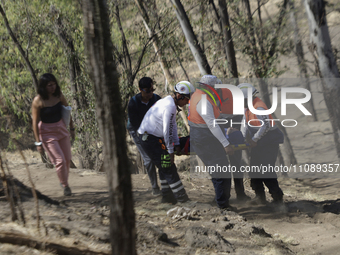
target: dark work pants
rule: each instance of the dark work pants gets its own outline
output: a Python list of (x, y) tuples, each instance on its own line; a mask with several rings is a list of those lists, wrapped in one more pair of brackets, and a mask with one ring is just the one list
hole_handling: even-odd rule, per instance
[[(232, 166), (236, 166), (238, 172), (232, 173), (234, 182), (235, 190), (237, 197), (245, 195), (244, 189), (243, 176), (243, 172), (240, 172), (241, 161), (242, 157), (242, 150), (238, 150), (240, 151), (235, 151), (233, 155), (229, 156), (230, 164)], [(225, 135), (225, 130), (230, 127), (231, 119), (229, 118), (227, 119), (228, 123), (226, 124), (220, 125), (221, 130)], [(243, 115), (237, 115), (232, 118), (232, 122), (238, 123), (242, 121), (243, 117)], [(235, 128), (239, 130), (241, 125), (239, 124), (233, 124), (233, 128)]]
[[(263, 184), (265, 184), (269, 190), (269, 192), (272, 196), (274, 200), (282, 199), (283, 193), (279, 186), (277, 179), (277, 176), (275, 172), (265, 173), (266, 174), (258, 173), (249, 173), (251, 180), (251, 188), (255, 191), (256, 195), (260, 195), (265, 193), (264, 186)], [(250, 166), (267, 166), (269, 165), (275, 167), (275, 163), (277, 158), (279, 148), (279, 144), (270, 144), (272, 145), (258, 146), (251, 148), (251, 153)]]
[(157, 183), (157, 174), (155, 166), (151, 160), (151, 159), (147, 154), (142, 147), (140, 143), (139, 137), (137, 136), (137, 132), (132, 130), (129, 130), (129, 133), (133, 139), (134, 142), (136, 146), (142, 157), (144, 165), (147, 170), (147, 173), (151, 183), (153, 189), (158, 189), (159, 187)]
[[(192, 150), (198, 155), (205, 165), (206, 167), (219, 165), (220, 166), (228, 166), (229, 164), (225, 151), (222, 145), (215, 137), (208, 128), (201, 128), (191, 127), (190, 134), (190, 141)], [(217, 205), (221, 208), (226, 207), (229, 203), (231, 183), (231, 173), (227, 172), (217, 173), (216, 172), (211, 174), (213, 184), (215, 191)]]
[(182, 200), (186, 200), (187, 196), (185, 189), (179, 177), (177, 170), (176, 165), (170, 163), (170, 156), (164, 143), (163, 139), (155, 137), (156, 136), (149, 135), (146, 141), (142, 141), (142, 135), (139, 135), (141, 145), (144, 150), (150, 158), (153, 163), (157, 166), (159, 170), (159, 174), (163, 196), (172, 196), (172, 192), (176, 198), (180, 202)]
[(242, 150), (240, 150), (234, 152), (234, 155), (229, 156), (230, 164), (232, 166), (236, 166), (237, 172), (233, 173), (233, 177), (234, 181), (236, 195), (239, 196), (245, 195), (244, 189), (243, 178), (243, 172), (240, 172), (241, 161), (242, 155)]

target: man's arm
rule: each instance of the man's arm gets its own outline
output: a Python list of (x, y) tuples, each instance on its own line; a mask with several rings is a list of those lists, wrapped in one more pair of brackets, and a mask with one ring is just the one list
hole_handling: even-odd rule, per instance
[(216, 124), (214, 128), (214, 118), (215, 120), (213, 108), (209, 101), (207, 104), (207, 114), (203, 115), (201, 111), (202, 108), (201, 103), (202, 101), (200, 100), (196, 107), (196, 109), (198, 113), (203, 119), (207, 125), (212, 134), (213, 134), (222, 145), (224, 147), (226, 154), (230, 155), (234, 155), (234, 151), (229, 142), (226, 138), (219, 126), (217, 125)]
[(134, 99), (132, 98), (131, 98), (128, 105), (128, 116), (130, 123), (131, 126), (134, 131), (138, 130), (139, 126), (138, 121), (138, 116), (137, 105)]
[[(258, 120), (262, 120), (264, 124), (261, 127), (254, 135), (252, 139), (255, 143), (256, 142), (262, 138), (263, 136), (267, 134), (267, 133), (270, 129), (271, 128), (270, 121), (268, 121), (269, 117), (268, 115), (256, 115), (256, 116)], [(258, 108), (258, 110), (266, 110), (263, 108)]]
[[(177, 131), (176, 118), (176, 108), (172, 109), (173, 108), (168, 108), (164, 110), (163, 115), (163, 135), (165, 143), (166, 146), (169, 153), (169, 154), (174, 153), (174, 147), (173, 143), (175, 142), (177, 136), (177, 141), (178, 139)], [(176, 133), (173, 132), (176, 130)], [(173, 127), (176, 126), (176, 128)]]
[(213, 108), (209, 101), (207, 104), (207, 112), (204, 116), (201, 111), (202, 107), (201, 105), (202, 101), (203, 100), (200, 100), (196, 107), (196, 109), (198, 113), (203, 119), (207, 125), (212, 134), (216, 137), (221, 144), (225, 147), (229, 145), (229, 141), (228, 141), (218, 125), (215, 125), (215, 128), (214, 125), (214, 120), (215, 120)]

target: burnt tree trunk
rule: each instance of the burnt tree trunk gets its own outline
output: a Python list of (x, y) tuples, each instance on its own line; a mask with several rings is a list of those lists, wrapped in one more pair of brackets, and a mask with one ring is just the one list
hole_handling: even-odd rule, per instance
[(135, 215), (133, 207), (133, 203), (131, 179), (127, 154), (126, 135), (124, 115), (121, 103), (122, 103), (119, 88), (119, 75), (116, 69), (115, 62), (113, 58), (113, 45), (111, 40), (109, 20), (106, 2), (105, 0), (82, 0), (85, 46), (85, 52), (87, 52), (87, 64), (91, 79), (94, 85), (96, 100), (96, 108), (101, 136), (104, 144), (104, 168), (107, 174), (109, 190), (110, 216), (110, 234), (112, 253), (116, 255), (121, 254), (127, 255), (136, 254), (135, 242), (136, 238), (135, 223)]
[(175, 11), (176, 15), (186, 39), (197, 64), (202, 75), (209, 74), (211, 74), (211, 68), (207, 60), (206, 56), (199, 43), (191, 25), (188, 17), (180, 0), (170, 0), (171, 4), (172, 4)]
[(220, 12), (220, 19), (223, 36), (223, 40), (226, 56), (226, 58), (228, 62), (228, 68), (233, 78), (238, 78), (237, 64), (236, 59), (233, 41), (232, 38), (228, 12), (226, 1), (227, 0), (219, 0), (218, 3), (219, 8)]
[(310, 36), (312, 47), (316, 52), (318, 57), (318, 65), (322, 77), (323, 93), (328, 111), (333, 130), (334, 139), (338, 157), (340, 160), (340, 82), (340, 75), (332, 49), (330, 37), (326, 18), (325, 3), (323, 0), (304, 0), (307, 15), (309, 23)]

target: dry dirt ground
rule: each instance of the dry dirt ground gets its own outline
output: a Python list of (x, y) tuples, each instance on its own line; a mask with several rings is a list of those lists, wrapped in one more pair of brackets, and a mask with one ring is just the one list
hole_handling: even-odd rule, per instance
[[(180, 205), (160, 204), (160, 197), (151, 196), (150, 185), (147, 176), (142, 174), (132, 175), (137, 229), (137, 246), (138, 254), (298, 254), (337, 254), (340, 247), (339, 239), (340, 216), (340, 184), (338, 179), (310, 179), (298, 180), (290, 178), (280, 179), (280, 184), (285, 194), (285, 205), (280, 207), (269, 204), (265, 206), (256, 206), (237, 202), (232, 190), (231, 204), (236, 207), (238, 211), (221, 213), (213, 203), (214, 195), (211, 180), (204, 178), (193, 178), (189, 171), (179, 173), (192, 201)], [(36, 187), (43, 194), (59, 202), (59, 205), (40, 200), (40, 213), (44, 226), (41, 232), (42, 240), (98, 251), (109, 252), (108, 197), (105, 174), (83, 169), (71, 169), (70, 182), (73, 193), (73, 197), (63, 197), (55, 171), (47, 168), (41, 163), (37, 153), (27, 150), (25, 154), (29, 163), (29, 168)], [(36, 224), (36, 215), (33, 198), (26, 198), (23, 202), (27, 223), (26, 229), (19, 222), (11, 223), (9, 204), (1, 196), (0, 205), (0, 232), (7, 231), (14, 233), (22, 233), (28, 236), (37, 237)], [(25, 166), (17, 153), (6, 153), (6, 160), (14, 176), (27, 185), (29, 184)], [(41, 252), (31, 248), (0, 243), (0, 254), (54, 254), (47, 251)], [(185, 208), (172, 217), (167, 216), (167, 211), (178, 206)], [(247, 194), (254, 197), (247, 179), (245, 184)], [(181, 216), (188, 207), (186, 218)]]

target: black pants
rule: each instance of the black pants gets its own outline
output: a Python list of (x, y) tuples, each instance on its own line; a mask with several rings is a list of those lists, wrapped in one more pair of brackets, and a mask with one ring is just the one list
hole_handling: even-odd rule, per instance
[[(277, 179), (277, 176), (275, 172), (268, 172), (264, 174), (260, 173), (249, 173), (251, 180), (251, 188), (255, 191), (256, 195), (260, 195), (265, 193), (264, 186), (263, 184), (265, 184), (269, 190), (269, 192), (272, 196), (274, 200), (282, 199), (283, 193), (279, 186)], [(250, 166), (267, 166), (269, 165), (275, 167), (275, 164), (278, 153), (279, 148), (279, 144), (272, 144), (268, 145), (262, 146), (257, 146), (252, 148), (251, 153)]]
[[(243, 179), (243, 175), (245, 175), (240, 170), (242, 155), (242, 150), (238, 150), (240, 151), (235, 151), (233, 155), (229, 156), (230, 164), (231, 166), (235, 166), (237, 170), (237, 172), (232, 173), (234, 182), (235, 187), (235, 191), (238, 198), (245, 195)], [(228, 118), (227, 120), (227, 124), (220, 125), (220, 127), (223, 133), (225, 133), (226, 129), (230, 127), (231, 120), (236, 123), (238, 123), (242, 121), (243, 117), (243, 115), (237, 115), (232, 118)], [(238, 125), (233, 124), (232, 128), (240, 129), (240, 124), (236, 124)], [(244, 140), (243, 142), (240, 143), (244, 143)]]
[(152, 162), (156, 165), (159, 170), (159, 176), (161, 184), (162, 192), (162, 196), (169, 196), (173, 193), (176, 198), (179, 202), (182, 200), (186, 200), (187, 196), (186, 192), (178, 174), (177, 169), (175, 164), (171, 164), (170, 160), (170, 156), (164, 143), (163, 139), (156, 137), (152, 135), (148, 135), (147, 140), (143, 141), (142, 136), (143, 135), (139, 135), (141, 145), (144, 150), (151, 159)]

